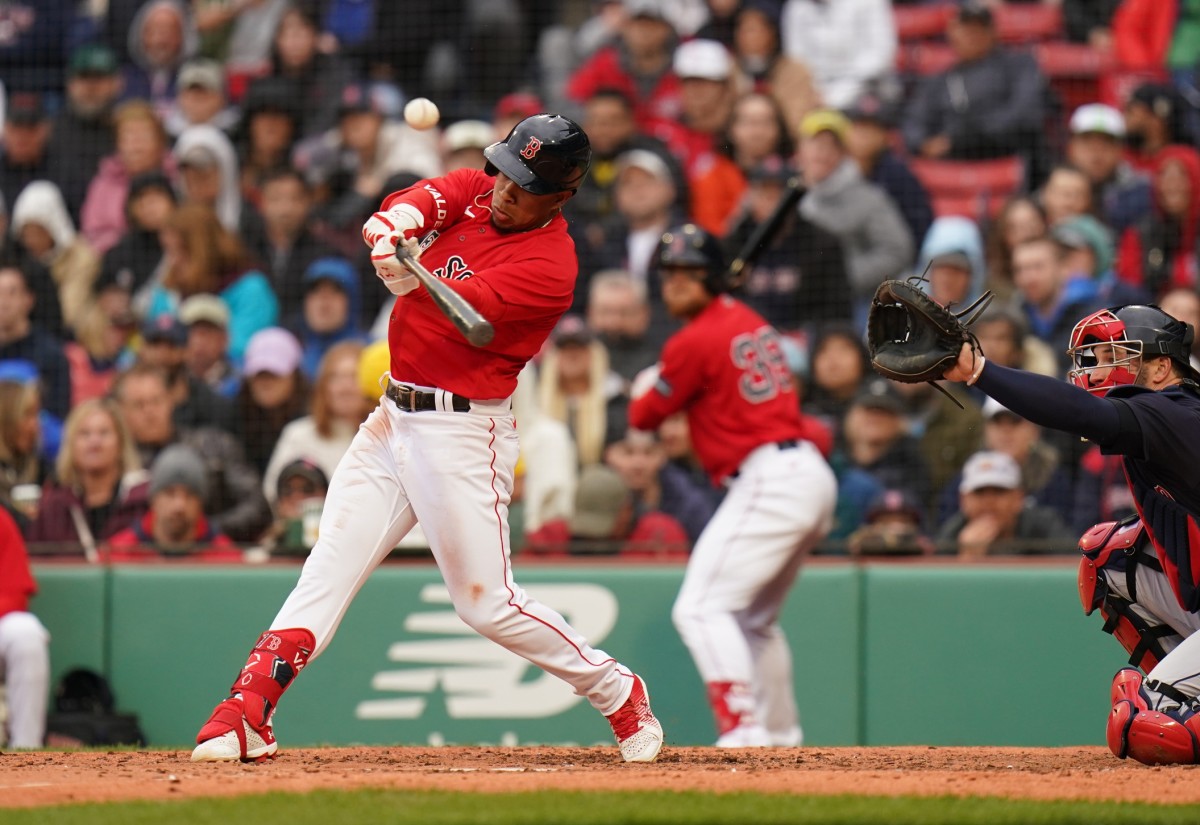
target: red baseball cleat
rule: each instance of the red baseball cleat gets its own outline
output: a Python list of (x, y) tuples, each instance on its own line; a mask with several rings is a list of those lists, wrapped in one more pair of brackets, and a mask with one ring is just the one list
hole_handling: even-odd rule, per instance
[(627, 762), (650, 762), (655, 760), (663, 743), (663, 728), (650, 709), (648, 691), (643, 680), (635, 674), (633, 687), (629, 697), (614, 713), (606, 717), (610, 723), (623, 758)]

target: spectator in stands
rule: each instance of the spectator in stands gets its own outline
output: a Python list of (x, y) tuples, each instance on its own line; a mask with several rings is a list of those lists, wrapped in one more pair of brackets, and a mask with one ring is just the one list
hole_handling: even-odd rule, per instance
[(298, 458), (283, 466), (279, 472), (276, 486), (269, 491), (273, 506), (274, 521), (261, 541), (271, 555), (306, 556), (315, 543), (325, 497), (328, 491), (328, 477), (319, 465), (305, 458)]
[[(519, 472), (514, 498), (522, 523), (522, 534), (538, 531), (545, 523), (568, 519), (573, 509), (579, 471), (576, 447), (566, 424), (543, 413), (538, 406), (538, 372), (531, 363), (519, 373), (517, 388), (513, 397), (513, 414), (521, 420)], [(386, 355), (386, 340), (367, 347), (360, 365), (360, 381), (364, 376), (362, 370), (372, 350), (382, 346)], [(372, 370), (370, 380), (374, 396), (378, 395), (378, 370)], [(514, 537), (513, 547), (520, 546)], [(382, 366), (386, 369), (386, 358)]]
[[(849, 320), (851, 313), (851, 291), (847, 279), (842, 244), (836, 236), (793, 209), (755, 260), (743, 271), (742, 298), (777, 329), (786, 332), (799, 330), (808, 325), (839, 319)], [(748, 173), (748, 189), (724, 245), (729, 249), (741, 249), (758, 226), (773, 212), (795, 172), (777, 157), (770, 157)]]
[(660, 425), (657, 435), (666, 455), (668, 464), (672, 467), (674, 473), (686, 479), (691, 487), (705, 492), (714, 511), (724, 497), (724, 488), (714, 487), (697, 458), (690, 437), (690, 431), (686, 414), (681, 412), (667, 417)]
[(824, 105), (836, 109), (846, 108), (865, 92), (880, 85), (892, 72), (897, 48), (897, 36), (890, 3), (885, 0), (841, 0), (833, 4), (818, 0), (785, 0), (780, 24), (783, 53), (805, 63), (811, 70)]
[(680, 114), (679, 81), (672, 70), (672, 59), (678, 37), (672, 24), (666, 17), (662, 0), (625, 0), (627, 19), (620, 29), (618, 43), (601, 48), (581, 65), (569, 79), (566, 89), (567, 96), (579, 104), (585, 102), (600, 89), (616, 89), (622, 91), (634, 104), (635, 119), (641, 131), (649, 131), (656, 121), (672, 121)]
[(933, 219), (933, 211), (928, 193), (904, 161), (892, 148), (892, 132), (898, 125), (897, 106), (872, 92), (860, 97), (845, 113), (851, 125), (846, 146), (850, 154), (858, 164), (863, 177), (883, 189), (897, 206), (916, 244), (922, 243)]
[(1081, 105), (1072, 115), (1069, 126), (1070, 134), (1066, 152), (1068, 162), (1086, 175), (1094, 187), (1096, 206), (1101, 216), (1114, 232), (1120, 234), (1139, 217), (1150, 209), (1150, 185), (1144, 176), (1135, 172), (1132, 167), (1124, 158), (1124, 139), (1126, 135), (1124, 118), (1117, 109), (1101, 103)]
[(193, 4), (196, 26), (204, 46), (204, 51), (227, 66), (233, 78), (243, 84), (247, 78), (260, 75), (269, 69), (272, 42), (282, 14), (289, 4), (289, 0), (269, 0), (254, 2), (227, 3), (222, 0), (201, 0)]
[(70, 388), (69, 365), (62, 351), (62, 341), (32, 322), (31, 317), (35, 299), (28, 268), (0, 258), (0, 362), (18, 360), (30, 362), (40, 376), (42, 389), (41, 402), (43, 407), (61, 420), (68, 412), (70, 405)]
[(183, 359), (190, 380), (198, 381), (222, 399), (233, 398), (241, 384), (241, 376), (228, 355), (230, 313), (228, 308), (218, 296), (207, 294), (196, 294), (184, 300), (179, 307), (179, 321), (186, 329), (186, 340)]
[(1172, 74), (1193, 72), (1200, 56), (1195, 39), (1195, 32), (1200, 23), (1200, 12), (1188, 3), (1163, 3), (1152, 0), (1124, 0), (1115, 11), (1111, 19), (1115, 57), (1120, 67), (1125, 70), (1154, 74), (1168, 69)]
[(864, 524), (847, 537), (847, 552), (853, 557), (876, 556), (882, 557), (931, 555), (937, 550), (935, 545), (923, 530), (924, 518), (921, 506), (908, 492), (902, 489), (883, 489), (870, 503), (864, 515)]
[(42, 97), (31, 93), (9, 94), (4, 110), (3, 128), (0, 134), (0, 195), (10, 209), (25, 186), (36, 180), (69, 180), (69, 168), (60, 164), (59, 159), (50, 152), (51, 123)]
[(980, 317), (972, 327), (987, 358), (1006, 367), (1021, 369), (1050, 377), (1062, 377), (1056, 355), (1044, 341), (1030, 334), (1028, 322), (1022, 311), (1006, 304), (994, 303)]
[(624, 270), (603, 270), (590, 278), (586, 318), (587, 326), (597, 337), (607, 350), (611, 369), (626, 382), (631, 382), (638, 372), (656, 362), (665, 338), (661, 330), (650, 330), (651, 310), (644, 284), (635, 280)]
[(1050, 235), (1059, 246), (1068, 277), (1090, 278), (1096, 283), (1098, 291), (1098, 302), (1106, 306), (1123, 306), (1131, 304), (1146, 304), (1154, 302), (1152, 296), (1143, 288), (1125, 282), (1118, 278), (1115, 271), (1115, 247), (1110, 230), (1095, 217), (1089, 214), (1083, 214), (1060, 222), (1051, 230)]
[(1015, 288), (1013, 283), (1012, 252), (1019, 243), (1045, 235), (1048, 229), (1045, 212), (1037, 200), (1027, 195), (1015, 195), (1006, 201), (989, 228), (987, 247), (988, 267), (988, 288), (992, 289), (1000, 299), (1007, 299), (1013, 295)]
[(278, 170), (290, 167), (291, 152), (299, 134), (299, 101), (290, 98), (290, 84), (281, 78), (265, 77), (253, 82), (241, 103), (241, 118), (235, 137), (242, 174), (242, 190), (245, 198), (255, 205), (260, 205), (260, 188), (268, 175)]
[(1142, 288), (1156, 298), (1175, 287), (1197, 288), (1197, 258), (1200, 223), (1200, 156), (1195, 149), (1185, 146), (1169, 146), (1158, 152), (1152, 183), (1152, 209), (1129, 227), (1121, 237), (1116, 267), (1120, 278), (1128, 283)]
[(177, 96), (174, 104), (164, 117), (164, 126), (172, 137), (178, 138), (191, 127), (205, 125), (218, 129), (224, 134), (230, 133), (238, 123), (238, 111), (227, 104), (225, 72), (221, 64), (209, 59), (197, 58), (188, 61), (180, 68), (177, 80)]
[(1168, 84), (1156, 83), (1146, 83), (1135, 89), (1126, 102), (1124, 112), (1126, 131), (1125, 142), (1130, 152), (1127, 157), (1136, 169), (1153, 174), (1161, 162), (1160, 153), (1171, 144), (1193, 145), (1193, 137), (1187, 126), (1184, 111), (1185, 104), (1176, 88)]
[(300, 340), (303, 348), (302, 370), (307, 378), (315, 378), (320, 363), (332, 346), (345, 341), (364, 343), (366, 337), (359, 325), (360, 284), (358, 274), (349, 262), (339, 257), (329, 257), (316, 260), (307, 269), (304, 276), (304, 297), (300, 316), (293, 321), (291, 328)]
[(179, 171), (178, 187), (182, 204), (201, 204), (213, 210), (226, 230), (237, 235), (244, 231), (249, 214), (244, 215), (236, 155), (232, 144), (222, 131), (208, 124), (188, 126), (178, 137), (174, 149)]
[(961, 558), (977, 558), (1000, 555), (1035, 555), (1077, 553), (1077, 544), (1071, 531), (1053, 511), (1028, 502), (1018, 462), (1008, 454), (994, 451), (981, 451), (972, 456), (965, 465), (959, 489), (960, 498), (959, 511), (942, 526), (936, 536), (940, 552), (954, 553)]
[[(526, 531), (523, 554), (561, 556), (569, 553), (575, 555), (615, 555), (620, 551), (622, 540), (631, 533), (633, 517), (632, 497), (623, 480), (616, 470), (604, 464), (592, 464), (581, 469), (570, 514), (565, 517), (547, 521), (537, 529)], [(681, 528), (679, 533), (687, 540)]]
[(474, 169), (483, 169), (487, 161), (482, 151), (496, 141), (494, 130), (489, 122), (471, 119), (458, 121), (446, 127), (441, 136), (441, 148), (442, 167), (446, 173), (461, 168)]
[(716, 504), (707, 492), (708, 484), (700, 485), (685, 471), (667, 461), (666, 450), (655, 433), (633, 430), (629, 430), (605, 448), (605, 464), (617, 471), (632, 496), (634, 524), (649, 514), (657, 514), (669, 517), (685, 530), (687, 542), (694, 543), (714, 513)]
[(106, 561), (117, 563), (175, 560), (214, 562), (240, 562), (243, 556), (230, 539), (221, 533), (205, 515), (204, 503), (208, 495), (204, 461), (191, 447), (180, 444), (168, 447), (159, 454), (151, 468), (149, 486), (149, 510), (129, 527), (114, 535), (103, 548), (102, 556)]
[[(97, 173), (101, 159), (115, 152), (115, 138), (112, 119), (113, 110), (121, 92), (121, 78), (116, 55), (106, 45), (88, 44), (79, 47), (72, 52), (68, 66), (64, 105), (53, 120), (48, 152), (56, 169), (69, 169), (70, 178), (79, 182), (63, 191), (73, 216), (78, 217), (87, 183)], [(68, 199), (73, 196), (77, 198), (73, 203)]]
[(795, 152), (788, 124), (784, 112), (774, 98), (763, 92), (746, 92), (735, 100), (723, 134), (719, 142), (719, 149), (732, 159), (743, 174), (747, 175), (764, 164), (789, 160)]
[(260, 183), (262, 221), (246, 236), (247, 248), (262, 263), (280, 303), (281, 317), (292, 318), (300, 312), (303, 300), (303, 275), (314, 261), (334, 255), (334, 250), (314, 234), (309, 220), (313, 202), (311, 186), (300, 172), (290, 167), (280, 167), (266, 174)]
[(48, 469), (41, 455), (40, 393), (36, 382), (12, 380), (4, 377), (0, 382), (0, 509), (11, 509), (24, 530), (31, 515), (14, 506), (13, 488), (22, 485), (34, 485), (40, 488), (48, 475)]
[(25, 542), (15, 520), (6, 509), (0, 506), (0, 674), (5, 691), (6, 709), (7, 746), (12, 749), (35, 749), (44, 746), (47, 701), (50, 692), (49, 633), (35, 615), (29, 611), (29, 602), (38, 590), (31, 571)]
[(917, 267), (928, 279), (925, 289), (933, 299), (944, 306), (953, 304), (961, 308), (978, 298), (984, 291), (985, 276), (982, 239), (976, 222), (961, 216), (944, 216), (934, 221), (922, 245)]
[(436, 131), (417, 131), (400, 120), (403, 96), (395, 85), (376, 83), (350, 84), (342, 89), (337, 112), (338, 120), (334, 127), (298, 145), (293, 155), (296, 167), (304, 174), (316, 194), (319, 216), (335, 231), (353, 236), (354, 242), (360, 245), (362, 222), (391, 190), (385, 190), (388, 178), (405, 171), (421, 178), (433, 177), (442, 173)]
[(1055, 356), (1059, 375), (1063, 375), (1069, 365), (1066, 353), (1071, 331), (1079, 318), (1100, 307), (1101, 301), (1098, 286), (1091, 278), (1068, 272), (1061, 249), (1051, 237), (1045, 236), (1019, 243), (1013, 251), (1014, 282), (1019, 302), (1033, 334), (1048, 344)]
[(906, 272), (913, 262), (914, 241), (897, 208), (883, 190), (862, 178), (857, 166), (847, 153), (849, 121), (839, 113), (831, 110), (817, 110), (807, 115), (801, 125), (800, 166), (808, 190), (800, 203), (801, 215), (839, 238), (844, 251), (846, 271), (852, 290), (852, 309), (856, 321), (865, 321), (867, 306), (879, 283)]
[[(1191, 324), (1194, 330), (1200, 331), (1200, 294), (1195, 289), (1183, 288), (1174, 288), (1165, 293), (1158, 302), (1159, 307), (1169, 315), (1181, 321)], [(1200, 336), (1193, 338), (1190, 360), (1194, 368), (1200, 373)]]
[(902, 132), (909, 152), (931, 158), (987, 158), (1018, 154), (1024, 156), (1032, 169), (1031, 179), (1038, 180), (1043, 158), (1043, 133), (1045, 113), (1045, 80), (1031, 54), (999, 46), (991, 9), (978, 0), (966, 0), (949, 21), (946, 34), (957, 61), (949, 70), (925, 79), (907, 105)]
[(850, 404), (843, 423), (837, 452), (843, 453), (851, 465), (867, 472), (886, 487), (905, 488), (922, 504), (930, 502), (932, 487), (929, 468), (921, 452), (919, 440), (909, 432), (909, 424), (905, 416), (905, 402), (893, 385), (885, 379), (876, 377), (866, 382)]
[(173, 422), (177, 428), (216, 427), (227, 432), (235, 432), (232, 404), (216, 393), (203, 381), (191, 374), (186, 365), (185, 358), (188, 330), (178, 316), (162, 315), (143, 323), (141, 334), (142, 342), (137, 354), (137, 363), (161, 370), (167, 379), (173, 410)]
[(960, 469), (968, 457), (979, 446), (982, 423), (980, 404), (972, 398), (966, 388), (958, 385), (945, 385), (948, 395), (938, 391), (929, 383), (897, 383), (892, 387), (902, 400), (907, 431), (915, 437), (927, 471), (928, 487), (920, 502), (932, 512), (938, 492)]
[[(539, 96), (530, 92), (520, 90), (501, 97), (493, 108), (492, 119), (496, 140), (503, 140), (509, 133), (515, 125), (526, 118), (548, 110), (546, 105)], [(584, 129), (586, 133), (591, 137), (591, 130)], [(625, 97), (632, 102), (632, 97)]]
[(567, 425), (576, 444), (580, 466), (601, 462), (603, 448), (610, 433), (623, 431), (628, 398), (623, 393), (623, 381), (611, 371), (607, 352), (580, 316), (565, 315), (549, 338), (550, 345), (543, 351), (539, 367), (538, 406), (546, 415)]
[(362, 394), (358, 378), (359, 363), (364, 347), (360, 342), (347, 341), (332, 346), (321, 361), (312, 390), (311, 413), (287, 423), (283, 428), (271, 454), (263, 478), (263, 490), (269, 501), (274, 503), (282, 468), (298, 459), (308, 459), (329, 477), (347, 450), (354, 435), (372, 408)]
[(0, 50), (0, 73), (8, 93), (38, 92), (51, 93), (61, 89), (62, 69), (66, 59), (67, 37), (75, 5), (66, 0), (40, 0), (35, 3), (5, 3), (6, 30), (3, 46)]
[(90, 300), (93, 284), (99, 272), (100, 260), (84, 239), (78, 235), (59, 187), (47, 180), (30, 182), (21, 192), (12, 208), (11, 230), (22, 250), (31, 258), (47, 267), (57, 289), (64, 322), (73, 329)]
[(245, 459), (243, 449), (236, 438), (225, 431), (208, 427), (181, 429), (175, 427), (172, 420), (172, 404), (166, 379), (161, 370), (146, 366), (135, 365), (118, 377), (113, 390), (121, 415), (137, 447), (143, 466), (149, 465), (162, 449), (174, 443), (185, 443), (202, 456), (208, 479), (208, 494), (205, 509), (219, 529), (237, 541), (252, 541), (258, 537), (269, 521), (269, 508), (261, 490), (261, 476)]
[(161, 122), (151, 106), (144, 101), (132, 100), (118, 106), (113, 115), (116, 152), (102, 159), (95, 177), (91, 179), (81, 210), (80, 231), (96, 251), (102, 254), (115, 245), (127, 229), (125, 211), (115, 206), (126, 202), (132, 179), (144, 173), (173, 171), (173, 161), (168, 162), (168, 139)]
[(1063, 0), (1062, 7), (1066, 35), (1071, 42), (1088, 44), (1099, 52), (1105, 53), (1113, 51), (1113, 40), (1112, 21), (1114, 13), (1121, 4), (1123, 0)]
[(195, 294), (208, 293), (220, 295), (230, 309), (230, 356), (239, 361), (250, 337), (259, 330), (274, 325), (278, 319), (278, 302), (265, 276), (248, 264), (248, 258), (237, 236), (223, 227), (213, 209), (194, 203), (182, 205), (173, 212), (160, 236), (164, 251), (162, 283), (152, 289), (146, 315), (151, 320), (165, 314), (175, 314), (181, 301)]
[(123, 96), (125, 100), (138, 99), (148, 101), (161, 115), (165, 115), (174, 101), (176, 92), (176, 77), (180, 66), (196, 53), (199, 43), (188, 6), (181, 0), (150, 0), (139, 10), (128, 31), (128, 48), (130, 63), (125, 66), (123, 74)]
[(134, 358), (131, 346), (138, 328), (131, 309), (129, 293), (115, 289), (109, 289), (86, 306), (75, 326), (75, 340), (64, 343), (64, 353), (70, 366), (71, 390), (71, 402), (73, 407), (87, 400), (107, 395), (117, 375), (120, 363), (130, 363)]
[(82, 553), (91, 561), (97, 560), (98, 545), (129, 525), (147, 510), (148, 480), (138, 456), (131, 436), (114, 405), (105, 399), (92, 399), (74, 408), (65, 423), (63, 440), (55, 462), (54, 480), (46, 484), (35, 520), (30, 525), (27, 536), (30, 543), (57, 543), (59, 552)]
[(160, 236), (176, 206), (176, 196), (171, 182), (162, 172), (152, 171), (137, 175), (130, 182), (124, 209), (128, 228), (117, 243), (104, 253), (99, 276), (94, 286), (96, 295), (110, 289), (122, 292), (137, 306), (144, 306), (149, 300), (149, 285), (163, 258)]
[(247, 458), (260, 474), (265, 471), (273, 450), (285, 426), (307, 412), (310, 386), (302, 371), (302, 352), (300, 343), (290, 332), (278, 327), (270, 327), (255, 333), (247, 347), (243, 367), (244, 381), (235, 399), (235, 427), (240, 440), (245, 447)]
[(766, 94), (775, 101), (782, 112), (789, 138), (794, 138), (797, 126), (805, 114), (820, 105), (821, 99), (816, 87), (813, 74), (805, 63), (793, 56), (784, 55), (782, 51), (780, 24), (781, 4), (774, 0), (740, 0), (732, 4), (735, 9), (732, 41), (724, 43), (733, 51), (738, 69), (752, 82), (755, 91)]
[[(336, 127), (342, 91), (351, 81), (351, 74), (345, 63), (339, 56), (322, 52), (319, 47), (321, 24), (315, 3), (290, 3), (281, 16), (274, 37), (271, 58), (271, 77), (282, 78), (288, 85), (290, 100), (303, 102), (296, 110), (298, 125), (297, 139), (313, 137)], [(258, 79), (247, 92), (252, 95), (255, 84), (263, 81)]]
[(864, 382), (871, 374), (868, 356), (861, 331), (848, 322), (831, 321), (818, 327), (809, 350), (810, 376), (803, 394), (805, 413), (816, 417), (832, 427), (837, 434), (853, 399), (857, 396)]
[(1088, 176), (1081, 170), (1072, 166), (1061, 164), (1052, 169), (1039, 193), (1039, 197), (1049, 226), (1053, 227), (1061, 222), (1080, 215), (1094, 214), (1096, 204), (1092, 184)]

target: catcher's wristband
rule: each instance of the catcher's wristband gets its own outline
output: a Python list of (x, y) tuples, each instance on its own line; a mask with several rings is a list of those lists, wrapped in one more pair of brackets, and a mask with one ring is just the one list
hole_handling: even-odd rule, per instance
[(965, 384), (968, 386), (973, 386), (980, 376), (986, 362), (985, 356), (980, 355), (979, 357), (978, 364), (970, 377), (966, 380)]

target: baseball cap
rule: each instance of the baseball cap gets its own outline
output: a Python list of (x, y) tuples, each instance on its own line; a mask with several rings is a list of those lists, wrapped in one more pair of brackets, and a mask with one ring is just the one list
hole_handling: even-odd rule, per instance
[(625, 0), (624, 6), (627, 16), (631, 19), (640, 18), (655, 19), (667, 21), (667, 17), (662, 0)]
[(868, 409), (874, 409), (888, 412), (898, 415), (902, 414), (904, 409), (904, 402), (900, 395), (887, 379), (880, 377), (868, 380), (859, 391), (854, 400), (852, 405)]
[(542, 100), (536, 95), (528, 92), (513, 92), (500, 98), (493, 110), (493, 119), (500, 120), (511, 116), (523, 119), (541, 113), (545, 111)]
[(390, 348), (387, 339), (382, 339), (372, 343), (365, 347), (360, 355), (358, 366), (358, 382), (364, 398), (378, 399), (382, 394), (381, 378), (390, 371)]
[(348, 295), (353, 294), (353, 283), (358, 277), (355, 269), (351, 263), (343, 258), (335, 256), (327, 256), (313, 261), (305, 270), (302, 280), (305, 293), (319, 282), (326, 281), (331, 282)]
[(778, 155), (771, 154), (745, 172), (747, 182), (785, 182), (795, 174), (795, 170), (785, 159)]
[(402, 92), (393, 84), (381, 82), (365, 82), (361, 83), (352, 83), (343, 88), (340, 98), (338, 112), (339, 116), (354, 113), (362, 113), (371, 112), (387, 119), (395, 119), (401, 116), (405, 101)]
[(291, 375), (298, 367), (302, 359), (302, 352), (300, 344), (293, 334), (280, 327), (271, 327), (260, 330), (249, 339), (245, 352), (243, 374), (251, 377), (261, 372), (266, 372), (279, 376)]
[(873, 92), (867, 92), (860, 96), (843, 113), (850, 122), (867, 122), (876, 123), (885, 127), (890, 127), (896, 124), (898, 114), (896, 106)]
[(647, 149), (633, 149), (619, 155), (616, 163), (618, 175), (630, 168), (640, 169), (663, 181), (673, 181), (671, 172), (665, 160), (654, 152)]
[(1110, 230), (1098, 219), (1090, 215), (1078, 215), (1059, 222), (1050, 230), (1050, 237), (1061, 246), (1070, 249), (1090, 249), (1095, 260), (1095, 271), (1089, 274), (1096, 275), (1106, 273), (1113, 266), (1114, 256), (1114, 244)]
[(199, 144), (194, 144), (185, 151), (178, 159), (178, 166), (183, 167), (191, 167), (197, 169), (211, 169), (219, 165), (219, 160), (216, 154), (209, 147)]
[(153, 497), (162, 491), (174, 486), (183, 486), (202, 499), (206, 498), (208, 488), (206, 470), (201, 456), (193, 449), (183, 444), (174, 444), (165, 448), (153, 461), (150, 472), (149, 496)]
[(1069, 129), (1072, 134), (1098, 133), (1117, 139), (1123, 138), (1126, 133), (1124, 117), (1116, 108), (1102, 103), (1093, 103), (1078, 107), (1072, 115), (1069, 122)]
[(1130, 96), (1128, 104), (1139, 103), (1148, 107), (1155, 116), (1168, 121), (1174, 116), (1178, 99), (1178, 95), (1173, 87), (1168, 84), (1158, 83), (1146, 83), (1136, 88)]
[(982, 416), (986, 421), (990, 421), (1001, 415), (1005, 415), (1013, 418), (1022, 419), (1022, 417), (1012, 411), (994, 399), (989, 397), (985, 401), (982, 408)]
[(970, 272), (974, 269), (971, 259), (966, 252), (959, 250), (949, 250), (930, 257), (930, 266), (945, 266), (957, 268), (965, 271)]
[(727, 80), (732, 73), (733, 65), (732, 58), (723, 44), (715, 40), (697, 39), (682, 43), (675, 50), (673, 61), (673, 70), (680, 79), (694, 78), (720, 82)]
[(971, 456), (964, 466), (962, 478), (959, 488), (961, 493), (970, 493), (986, 488), (998, 488), (1012, 490), (1021, 489), (1021, 472), (1017, 461), (1007, 454), (995, 451), (980, 451)]
[(200, 87), (210, 91), (222, 91), (224, 84), (224, 72), (220, 64), (214, 61), (206, 59), (197, 59), (188, 62), (183, 65), (178, 74), (177, 87), (181, 89)]
[(990, 7), (980, 0), (965, 0), (959, 6), (956, 16), (959, 21), (979, 24), (991, 27), (995, 21)]
[(444, 149), (447, 153), (451, 153), (467, 149), (484, 149), (496, 141), (495, 129), (490, 123), (480, 120), (463, 120), (454, 123), (447, 127), (443, 132), (442, 140)]
[(299, 458), (285, 465), (281, 470), (277, 479), (276, 488), (277, 497), (283, 497), (287, 492), (287, 484), (294, 479), (304, 479), (311, 487), (313, 493), (328, 490), (328, 478), (322, 469), (311, 460), (304, 458)]
[(923, 514), (920, 506), (910, 492), (900, 489), (893, 489), (889, 488), (882, 491), (871, 500), (864, 515), (864, 522), (871, 523), (885, 515), (907, 515), (919, 526), (923, 520)]
[(15, 125), (35, 125), (46, 120), (48, 116), (42, 97), (35, 93), (22, 92), (11, 94), (8, 98), (5, 110), (6, 121)]
[(141, 334), (145, 343), (168, 343), (175, 346), (182, 346), (186, 343), (187, 335), (186, 328), (179, 318), (173, 315), (161, 315), (147, 321), (142, 325)]
[(180, 322), (185, 326), (189, 327), (197, 323), (207, 323), (222, 329), (228, 329), (230, 318), (230, 312), (227, 305), (220, 297), (210, 294), (198, 294), (189, 297), (181, 303), (178, 314)]
[(837, 111), (829, 109), (820, 109), (809, 112), (802, 120), (800, 126), (801, 137), (810, 138), (824, 132), (831, 132), (838, 141), (844, 145), (847, 139), (850, 127), (850, 122), (844, 115)]
[(569, 529), (573, 537), (589, 539), (603, 539), (613, 537), (622, 509), (629, 495), (629, 491), (621, 477), (613, 469), (602, 464), (594, 464), (586, 467), (581, 471), (576, 491), (574, 511), (569, 519)]
[(551, 339), (556, 346), (571, 345), (586, 345), (591, 343), (594, 338), (594, 334), (580, 315), (568, 314), (562, 317), (552, 333)]
[(68, 69), (70, 76), (108, 76), (116, 74), (119, 68), (115, 53), (109, 47), (99, 44), (86, 44), (74, 50), (69, 58)]

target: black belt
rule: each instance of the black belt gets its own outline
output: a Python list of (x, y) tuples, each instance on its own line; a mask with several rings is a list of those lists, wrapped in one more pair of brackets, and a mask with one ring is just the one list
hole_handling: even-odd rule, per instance
[[(801, 439), (786, 439), (781, 441), (771, 442), (780, 450), (785, 450), (799, 447), (801, 443)], [(740, 474), (740, 469), (728, 475), (725, 480), (727, 482), (736, 479)]]
[[(399, 409), (406, 412), (436, 411), (438, 409), (434, 392), (429, 392), (388, 382), (385, 392), (385, 396), (394, 402)], [(470, 399), (457, 395), (452, 395), (452, 409), (456, 412), (469, 412), (471, 407)]]

